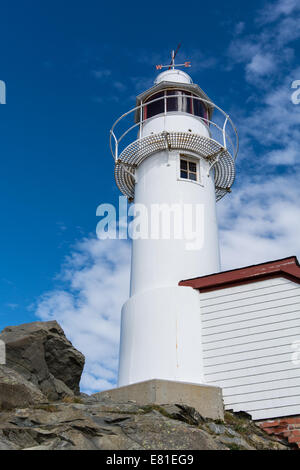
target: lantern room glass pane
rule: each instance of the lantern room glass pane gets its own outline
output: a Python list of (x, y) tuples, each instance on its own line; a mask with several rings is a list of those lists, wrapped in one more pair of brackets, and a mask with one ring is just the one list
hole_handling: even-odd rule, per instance
[(192, 113), (192, 106), (191, 98), (185, 95), (190, 95), (190, 93), (182, 91), (179, 96), (178, 99), (178, 111), (181, 112), (188, 113)]
[(195, 115), (203, 118), (207, 118), (206, 108), (204, 104), (198, 99), (195, 99), (194, 97), (193, 101), (194, 109), (194, 113)]
[[(165, 91), (156, 93), (148, 98), (149, 105), (147, 103), (144, 108), (144, 119), (150, 118), (156, 115), (161, 114), (165, 112), (165, 101), (166, 99), (166, 112), (179, 112), (191, 114), (198, 116), (204, 119), (207, 119), (207, 108), (204, 103), (189, 92), (184, 90), (170, 89)], [(162, 98), (152, 103), (150, 102), (158, 98)], [(164, 94), (167, 95), (164, 100)]]
[(167, 90), (167, 112), (178, 111), (180, 112), (191, 113), (193, 112), (192, 107), (192, 101), (190, 97), (190, 93), (185, 91), (172, 89), (173, 90)]
[(145, 106), (145, 109), (144, 118), (150, 118), (158, 114), (164, 113), (164, 102), (163, 95), (164, 97), (164, 92), (159, 92), (149, 98), (149, 101), (151, 101), (161, 97), (162, 99), (156, 101)]
[[(168, 97), (167, 100), (167, 111), (169, 112), (174, 111), (178, 111), (178, 99), (176, 96), (174, 97)], [(178, 90), (167, 90), (167, 96), (171, 95), (179, 95), (181, 92)]]

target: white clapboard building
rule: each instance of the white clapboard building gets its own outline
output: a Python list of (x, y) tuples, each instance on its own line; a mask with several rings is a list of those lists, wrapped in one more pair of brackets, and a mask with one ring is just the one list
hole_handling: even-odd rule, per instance
[(190, 286), (200, 292), (201, 328), (205, 383), (213, 385), (222, 386), (225, 408), (237, 411), (247, 411), (256, 421), (277, 417), (300, 415), (300, 268), (296, 257), (285, 259), (192, 279), (180, 282), (180, 286)]

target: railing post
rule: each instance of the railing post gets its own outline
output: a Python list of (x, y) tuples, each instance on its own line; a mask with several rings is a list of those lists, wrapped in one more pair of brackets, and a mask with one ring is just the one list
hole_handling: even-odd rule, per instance
[(115, 162), (117, 162), (118, 158), (118, 142), (119, 141), (115, 140)]
[(227, 149), (226, 138), (226, 127), (228, 120), (229, 116), (227, 115), (226, 114), (226, 118), (224, 122), (223, 129), (223, 145), (225, 149)]
[(143, 102), (141, 100), (140, 109), (140, 122), (139, 129), (140, 127), (139, 132), (139, 141), (141, 138), (142, 131), (143, 117), (143, 113), (144, 115), (143, 108), (144, 110), (143, 106)]

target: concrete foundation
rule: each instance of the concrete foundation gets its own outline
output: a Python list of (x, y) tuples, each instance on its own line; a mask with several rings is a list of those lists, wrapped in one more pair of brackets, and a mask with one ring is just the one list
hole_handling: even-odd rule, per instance
[(153, 379), (150, 380), (120, 387), (106, 391), (97, 394), (98, 399), (107, 398), (117, 402), (126, 402), (131, 400), (141, 405), (154, 404), (160, 405), (165, 404), (184, 404), (193, 407), (205, 418), (218, 419), (224, 420), (224, 411), (222, 393), (221, 388), (212, 386), (164, 380)]

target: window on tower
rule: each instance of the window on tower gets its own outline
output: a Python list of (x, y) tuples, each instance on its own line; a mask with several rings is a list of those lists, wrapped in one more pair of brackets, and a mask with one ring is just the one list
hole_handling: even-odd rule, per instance
[(175, 89), (170, 89), (153, 94), (146, 100), (143, 114), (143, 118), (147, 119), (159, 114), (167, 112), (179, 112), (191, 114), (207, 120), (208, 118), (208, 113), (207, 108), (203, 102), (198, 97), (187, 91)]
[(185, 157), (180, 157), (180, 178), (189, 180), (194, 181), (199, 181), (199, 177), (198, 162), (189, 158)]
[(159, 92), (161, 93), (157, 93), (150, 98), (149, 101), (151, 101), (156, 100), (153, 102), (151, 102), (144, 107), (144, 119), (147, 119), (152, 117), (158, 114), (164, 113), (164, 92)]
[(191, 94), (188, 92), (186, 92), (178, 90), (167, 90), (167, 108), (167, 112), (176, 111), (188, 113), (193, 114), (192, 101), (191, 97), (190, 99)]

